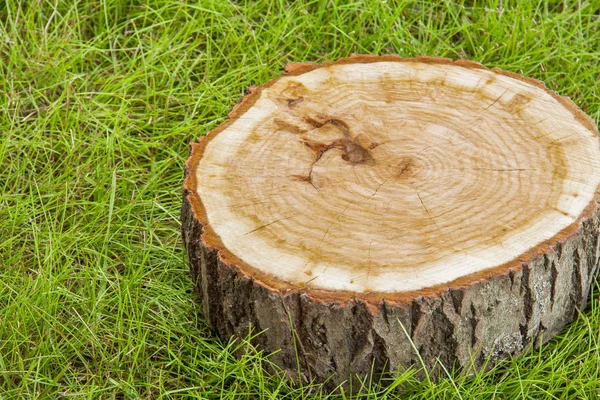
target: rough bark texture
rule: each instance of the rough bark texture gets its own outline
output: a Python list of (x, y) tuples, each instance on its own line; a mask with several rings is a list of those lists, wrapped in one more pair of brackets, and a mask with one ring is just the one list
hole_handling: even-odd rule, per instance
[(376, 378), (386, 372), (394, 372), (410, 366), (421, 367), (421, 361), (434, 377), (439, 371), (438, 360), (449, 370), (481, 366), (486, 357), (490, 357), (491, 363), (520, 353), (529, 346), (545, 342), (576, 318), (578, 311), (586, 305), (588, 293), (598, 267), (598, 213), (592, 220), (584, 222), (580, 233), (555, 246), (554, 251), (523, 265), (520, 269), (463, 287), (445, 291), (438, 296), (418, 297), (408, 304), (383, 300), (377, 305), (358, 299), (351, 299), (345, 302), (315, 300), (299, 291), (276, 292), (240, 273), (238, 269), (222, 263), (216, 251), (206, 248), (201, 242), (202, 227), (194, 217), (185, 189), (182, 213), (182, 231), (192, 277), (208, 323), (221, 337), (246, 337), (250, 331), (263, 333), (257, 336), (254, 344), (268, 353), (278, 351), (271, 358), (292, 377), (297, 378), (299, 368), (303, 380), (327, 381), (332, 387), (357, 376), (364, 377), (373, 372)]

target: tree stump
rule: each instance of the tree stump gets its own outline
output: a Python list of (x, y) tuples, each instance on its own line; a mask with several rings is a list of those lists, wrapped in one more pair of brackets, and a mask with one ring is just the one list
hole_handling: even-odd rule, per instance
[(449, 370), (481, 366), (486, 358), (490, 364), (548, 340), (576, 317), (578, 310), (584, 306), (598, 266), (598, 189), (600, 182), (600, 140), (593, 122), (568, 99), (546, 89), (541, 82), (498, 69), (488, 69), (475, 62), (432, 58), (403, 59), (395, 56), (357, 56), (323, 64), (294, 64), (287, 66), (287, 74), (251, 91), (229, 114), (229, 120), (191, 146), (191, 156), (187, 162), (181, 227), (192, 274), (208, 324), (225, 340), (265, 331), (252, 340), (293, 377), (336, 385), (351, 378), (399, 371), (411, 366), (439, 373), (441, 365)]

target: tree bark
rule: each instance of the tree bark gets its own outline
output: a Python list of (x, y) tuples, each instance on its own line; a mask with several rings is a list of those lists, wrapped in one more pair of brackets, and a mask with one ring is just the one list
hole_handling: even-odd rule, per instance
[(594, 123), (568, 99), (548, 90), (538, 81), (471, 62), (442, 59), (360, 56), (323, 64), (295, 64), (287, 67), (287, 75), (252, 90), (230, 114), (228, 121), (191, 146), (183, 194), (182, 235), (194, 284), (208, 324), (224, 339), (262, 332), (252, 340), (293, 378), (326, 383), (330, 388), (353, 379), (393, 374), (410, 367), (423, 368), (434, 378), (443, 370), (480, 368), (488, 358), (488, 366), (552, 338), (584, 308), (598, 265), (598, 189), (600, 182), (600, 141)]

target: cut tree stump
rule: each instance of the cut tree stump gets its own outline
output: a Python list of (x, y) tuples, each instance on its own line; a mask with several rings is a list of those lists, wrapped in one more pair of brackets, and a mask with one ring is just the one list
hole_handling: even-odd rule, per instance
[(447, 370), (476, 368), (519, 353), (556, 335), (584, 306), (598, 266), (598, 189), (600, 182), (600, 139), (593, 122), (568, 99), (546, 89), (541, 82), (498, 69), (488, 69), (475, 62), (432, 58), (403, 59), (395, 56), (357, 56), (323, 64), (291, 64), (285, 75), (251, 91), (229, 114), (229, 120), (191, 146), (191, 156), (187, 162), (182, 213), (182, 230), (190, 267), (208, 324), (224, 339), (262, 332), (252, 341), (293, 377), (336, 385), (349, 379), (424, 367), (435, 376), (443, 365)]

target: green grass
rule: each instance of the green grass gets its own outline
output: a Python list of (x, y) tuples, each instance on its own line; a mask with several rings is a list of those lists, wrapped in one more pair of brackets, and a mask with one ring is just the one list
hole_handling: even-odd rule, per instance
[[(9, 0), (0, 6), (0, 398), (170, 398), (192, 396), (199, 398), (302, 398), (325, 395), (317, 386), (299, 387), (279, 376), (266, 374), (261, 366), (268, 362), (261, 354), (250, 351), (240, 361), (232, 356), (234, 344), (221, 342), (210, 333), (195, 301), (179, 234), (182, 176), (189, 142), (219, 125), (247, 87), (278, 76), (287, 62), (327, 60), (358, 53), (442, 56), (471, 59), (543, 80), (550, 88), (570, 97), (598, 123), (600, 111), (600, 1), (524, 1), (455, 2), (445, 1), (242, 1), (108, 0)], [(470, 379), (459, 376), (433, 384), (403, 374), (389, 389), (367, 384), (359, 394), (360, 398), (406, 397), (410, 398), (555, 399), (593, 398), (600, 396), (599, 345), (600, 315), (597, 288), (586, 311), (558, 337), (542, 348)]]

